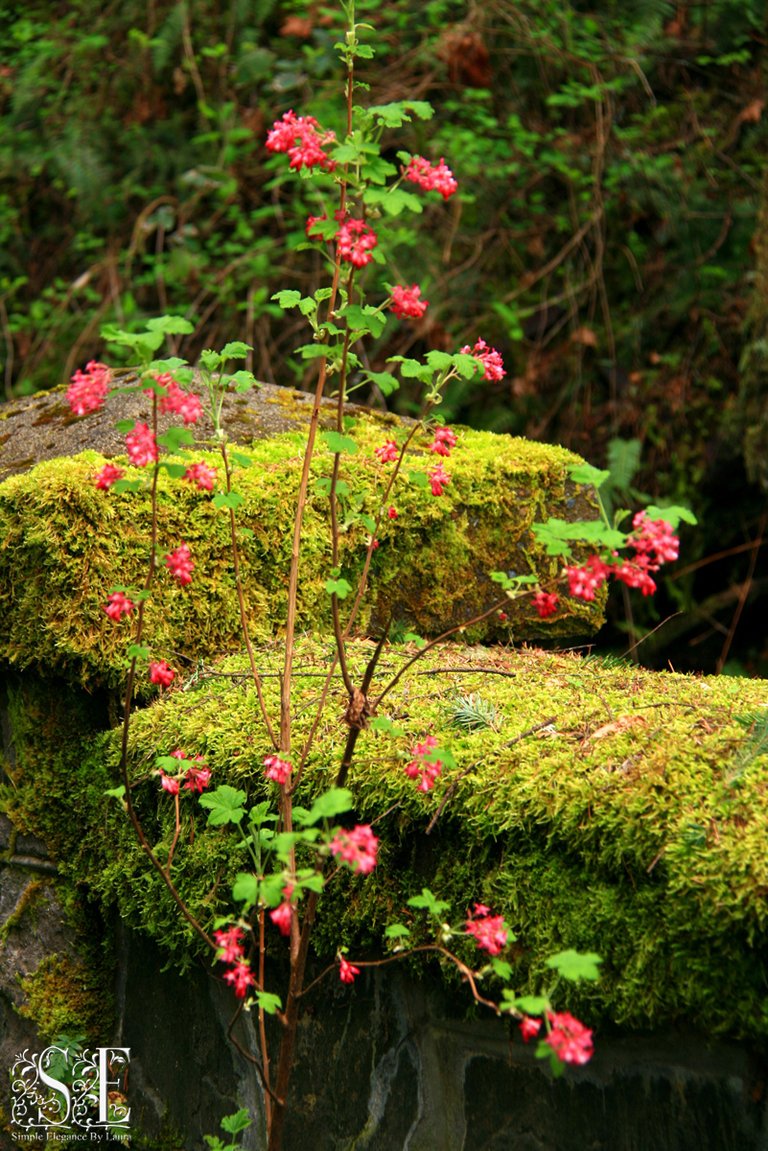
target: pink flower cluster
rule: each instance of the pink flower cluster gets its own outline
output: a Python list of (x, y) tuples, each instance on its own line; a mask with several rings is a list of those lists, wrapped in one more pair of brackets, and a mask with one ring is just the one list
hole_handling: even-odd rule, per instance
[(263, 761), (266, 778), (271, 780), (281, 785), (287, 784), (289, 780), (291, 772), (291, 764), (277, 755), (271, 754), (266, 757)]
[(421, 291), (419, 286), (415, 284), (409, 288), (401, 285), (395, 286), (392, 290), (391, 311), (399, 318), (411, 318), (418, 319), (423, 316), (430, 301), (420, 299)]
[(337, 861), (347, 863), (352, 870), (361, 874), (368, 874), (375, 868), (377, 860), (378, 840), (369, 825), (358, 825), (350, 830), (338, 830), (330, 842), (330, 848)]
[(146, 423), (137, 421), (133, 429), (126, 435), (126, 448), (129, 459), (132, 464), (139, 467), (148, 465), (158, 460), (158, 447), (155, 435)]
[(115, 592), (110, 595), (108, 602), (104, 608), (107, 615), (116, 622), (120, 620), (122, 616), (129, 616), (136, 606), (123, 592)]
[(238, 998), (245, 998), (248, 988), (256, 984), (249, 964), (246, 959), (242, 943), (243, 937), (243, 930), (236, 925), (226, 930), (218, 930), (214, 932), (214, 939), (218, 947), (217, 957), (220, 961), (230, 965), (230, 970), (226, 972), (223, 978), (232, 986)]
[(377, 246), (378, 240), (375, 232), (365, 221), (355, 218), (344, 220), (336, 234), (339, 258), (349, 262), (356, 268), (362, 268), (373, 260), (372, 250)]
[(175, 676), (175, 671), (163, 660), (150, 663), (149, 674), (151, 683), (165, 687), (169, 687)]
[(214, 486), (216, 478), (216, 469), (202, 462), (191, 465), (187, 468), (182, 477), (183, 480), (195, 484), (199, 489), (211, 491)]
[(644, 596), (656, 592), (656, 584), (652, 577), (659, 569), (662, 563), (677, 559), (679, 552), (679, 539), (674, 533), (670, 524), (663, 520), (650, 520), (644, 510), (636, 514), (633, 519), (633, 533), (628, 537), (627, 546), (635, 552), (635, 559), (618, 562), (608, 562), (597, 556), (591, 556), (584, 565), (565, 568), (570, 594), (588, 601), (594, 600), (596, 592), (611, 575), (631, 588), (639, 589)]
[(567, 1012), (547, 1014), (550, 1029), (545, 1041), (552, 1049), (561, 1061), (566, 1063), (581, 1064), (587, 1063), (593, 1054), (592, 1031), (584, 1026), (581, 1022)]
[(429, 449), (431, 452), (444, 457), (450, 456), (451, 450), (456, 446), (457, 440), (456, 434), (449, 428), (440, 426), (435, 428), (433, 441)]
[(393, 440), (388, 440), (383, 444), (375, 449), (375, 453), (382, 463), (395, 462), (399, 456), (399, 449), (397, 443)]
[(154, 376), (156, 381), (162, 388), (160, 395), (160, 408), (163, 413), (169, 413), (181, 415), (185, 424), (195, 424), (202, 413), (202, 402), (197, 394), (184, 391), (170, 373), (164, 373)]
[(348, 962), (344, 957), (339, 957), (339, 974), (341, 982), (348, 984), (353, 983), (357, 975), (360, 975), (360, 969), (356, 966)]
[(439, 743), (434, 736), (428, 736), (421, 742), (417, 742), (411, 749), (412, 760), (407, 764), (404, 770), (408, 777), (418, 781), (418, 791), (428, 792), (434, 785), (441, 772), (443, 765), (441, 760), (433, 757), (434, 750)]
[(431, 492), (433, 496), (442, 496), (444, 487), (450, 482), (450, 475), (446, 472), (442, 463), (438, 463), (436, 466), (428, 470), (427, 475), (429, 480)]
[(335, 163), (324, 150), (327, 146), (335, 141), (335, 134), (331, 131), (322, 131), (316, 118), (309, 116), (298, 116), (290, 109), (280, 120), (275, 122), (267, 137), (266, 145), (269, 150), (278, 153), (287, 153), (290, 159), (290, 167), (296, 169), (318, 167), (330, 172), (335, 168)]
[(123, 469), (118, 466), (109, 463), (104, 465), (94, 477), (95, 486), (99, 489), (104, 490), (108, 490), (114, 483), (123, 478), (125, 474)]
[(532, 603), (540, 618), (544, 619), (554, 614), (557, 610), (559, 599), (556, 593), (550, 593), (540, 590), (532, 597)]
[(290, 934), (293, 912), (290, 900), (290, 894), (277, 908), (270, 912), (270, 920), (275, 924), (282, 935), (287, 936)]
[(73, 413), (81, 416), (99, 410), (102, 406), (111, 386), (111, 371), (108, 366), (93, 359), (87, 363), (85, 371), (77, 370), (72, 377), (66, 393), (66, 399)]
[(435, 190), (447, 199), (457, 191), (458, 185), (451, 170), (447, 166), (442, 157), (437, 165), (432, 165), (426, 158), (419, 156), (413, 156), (403, 174), (405, 179), (415, 183), (423, 189), (428, 191)]
[(173, 577), (177, 579), (180, 584), (185, 585), (190, 583), (192, 579), (192, 572), (195, 565), (191, 558), (190, 548), (183, 542), (176, 549), (165, 556), (165, 562)]
[[(191, 792), (201, 794), (210, 785), (211, 771), (205, 763), (202, 756), (196, 755), (190, 766), (179, 776), (168, 775), (165, 771), (161, 770), (160, 775), (161, 788), (172, 795), (178, 795), (181, 787)], [(183, 751), (177, 749), (170, 753), (172, 757), (181, 760), (189, 759)]]
[(484, 369), (484, 379), (492, 382), (502, 380), (506, 374), (500, 353), (495, 349), (488, 346), (485, 340), (479, 338), (473, 347), (465, 346), (460, 349), (462, 354), (472, 355), (475, 359)]
[(493, 956), (499, 955), (507, 944), (508, 934), (502, 916), (491, 916), (489, 907), (475, 902), (473, 911), (469, 912), (465, 926), (466, 933), (474, 938), (478, 948)]

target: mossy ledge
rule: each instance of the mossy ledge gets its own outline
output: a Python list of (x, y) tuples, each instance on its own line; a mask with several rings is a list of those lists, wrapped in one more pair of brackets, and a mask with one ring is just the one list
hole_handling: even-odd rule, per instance
[[(570, 482), (566, 470), (580, 459), (562, 448), (463, 429), (451, 460), (451, 483), (439, 499), (404, 478), (391, 497), (400, 515), (396, 521), (383, 517), (371, 568), (369, 605), (358, 620), (361, 634), (372, 634), (390, 614), (427, 636), (464, 623), (501, 598), (488, 576), (493, 569), (555, 577), (559, 564), (535, 545), (530, 526), (553, 515), (572, 520), (596, 517), (594, 489)], [(114, 625), (103, 608), (113, 586), (142, 586), (148, 559), (150, 505), (148, 492), (106, 493), (96, 489), (92, 479), (105, 457), (88, 450), (76, 456), (50, 459), (0, 485), (0, 659), (18, 668), (34, 667), (90, 685), (118, 685), (124, 674), (128, 624)], [(145, 619), (154, 658), (166, 658), (176, 666), (238, 649), (239, 625), (226, 510), (215, 508), (209, 495), (162, 473), (159, 484), (159, 554), (185, 541), (196, 564), (193, 589), (181, 589), (160, 564), (161, 594), (148, 601)], [(298, 430), (255, 442), (246, 448), (250, 466), (237, 467), (234, 484), (243, 499), (237, 516), (252, 634), (263, 642), (280, 632), (285, 618), (293, 516), (304, 433)], [(326, 498), (313, 485), (307, 510), (298, 613), (299, 629), (328, 630), (330, 610), (324, 584), (331, 574)], [(377, 516), (390, 467), (378, 462), (373, 449), (383, 441), (380, 417), (361, 414), (346, 429), (360, 449), (343, 457), (342, 475), (348, 486), (347, 507)], [(557, 615), (541, 622), (527, 600), (508, 611), (516, 639), (587, 635), (601, 623), (601, 604), (565, 599)], [(341, 571), (353, 586), (362, 569), (368, 539), (367, 528), (359, 521), (342, 528)], [(314, 466), (314, 481), (330, 474), (332, 454), (321, 444)], [(424, 472), (434, 461), (422, 436), (411, 470)], [(469, 640), (501, 634), (496, 620), (466, 633)], [(191, 458), (217, 464), (217, 457), (197, 452)], [(129, 477), (147, 477), (140, 469), (128, 469)]]
[[(679, 1025), (768, 1045), (768, 804), (768, 684), (763, 681), (692, 677), (531, 649), (453, 647), (432, 652), (390, 693), (382, 710), (407, 734), (396, 740), (371, 730), (361, 737), (353, 778), (358, 820), (373, 822), (382, 842), (379, 866), (369, 878), (342, 876), (325, 894), (315, 944), (328, 957), (343, 943), (359, 958), (380, 954), (385, 924), (411, 918), (405, 900), (425, 885), (450, 902), (450, 921), (460, 923), (470, 902), (478, 899), (504, 914), (519, 939), (512, 950), (521, 992), (546, 983), (545, 957), (566, 948), (597, 951), (604, 959), (600, 983), (558, 988), (557, 998), (595, 1027), (648, 1029)], [(18, 825), (46, 836), (67, 872), (183, 964), (196, 956), (195, 944), (156, 874), (150, 871), (119, 803), (102, 792), (116, 782), (119, 735), (93, 735), (78, 747), (54, 746), (31, 730), (6, 805)], [(192, 690), (171, 692), (133, 717), (130, 748), (134, 800), (161, 859), (172, 837), (172, 803), (158, 787), (154, 757), (177, 748), (205, 757), (216, 782), (242, 787), (254, 801), (270, 794), (260, 764), (268, 748), (242, 658), (234, 657), (200, 669)], [(174, 864), (174, 879), (194, 912), (206, 924), (229, 907), (229, 881), (243, 863), (228, 828), (206, 828), (204, 812), (189, 799)], [(304, 799), (333, 783), (345, 736), (343, 689), (340, 682), (307, 772)], [(401, 770), (410, 744), (429, 733), (451, 748), (457, 764), (426, 797)], [(308, 726), (330, 652), (328, 644), (308, 638), (299, 649), (297, 743)], [(466, 731), (450, 719), (456, 697), (473, 693), (496, 707), (501, 725)], [(270, 707), (275, 703), (280, 653), (276, 644), (258, 651)], [(379, 687), (413, 650), (392, 645), (385, 651), (378, 677)], [(351, 647), (351, 663), (362, 667), (372, 647), (363, 640)]]

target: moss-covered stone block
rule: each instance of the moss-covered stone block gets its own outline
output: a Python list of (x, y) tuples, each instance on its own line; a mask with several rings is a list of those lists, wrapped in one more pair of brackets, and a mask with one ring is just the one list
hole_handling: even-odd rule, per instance
[[(472, 619), (501, 598), (488, 573), (497, 570), (554, 578), (560, 562), (544, 555), (531, 534), (532, 523), (556, 516), (572, 520), (597, 516), (594, 489), (570, 481), (567, 469), (579, 460), (564, 449), (463, 429), (450, 462), (451, 483), (439, 499), (405, 477), (386, 500), (397, 507), (399, 519), (382, 518), (370, 573), (370, 594), (355, 626), (358, 633), (373, 634), (391, 617), (422, 634), (434, 635)], [(89, 450), (75, 456), (49, 459), (0, 483), (0, 660), (18, 668), (34, 667), (87, 684), (118, 684), (124, 675), (129, 623), (114, 625), (103, 608), (114, 585), (142, 587), (148, 563), (151, 517), (149, 492), (97, 491), (92, 479), (105, 457)], [(227, 510), (217, 508), (209, 495), (162, 473), (158, 498), (158, 588), (146, 605), (145, 636), (154, 656), (184, 666), (238, 648), (239, 622)], [(281, 632), (287, 610), (287, 575), (304, 432), (299, 430), (260, 440), (247, 446), (248, 466), (237, 466), (233, 484), (243, 500), (237, 514), (250, 628), (257, 639), (267, 641)], [(339, 567), (352, 586), (362, 572), (370, 530), (351, 514), (379, 515), (391, 466), (381, 464), (373, 449), (383, 441), (381, 418), (359, 411), (346, 430), (359, 449), (343, 457), (342, 472), (348, 490), (343, 502)], [(315, 460), (305, 524), (298, 610), (299, 629), (329, 630), (330, 601), (324, 585), (332, 574), (327, 501), (322, 482), (330, 473), (333, 455), (321, 444)], [(542, 622), (526, 600), (507, 609), (515, 639), (585, 635), (601, 624), (601, 604), (564, 598), (559, 613)], [(193, 585), (182, 589), (163, 566), (162, 556), (183, 541), (190, 547), (195, 565)], [(416, 441), (411, 471), (422, 473), (434, 463), (426, 437)], [(468, 640), (500, 634), (496, 619), (466, 632)], [(217, 464), (217, 457), (195, 453), (194, 458)], [(143, 478), (141, 469), (128, 469), (129, 476)]]

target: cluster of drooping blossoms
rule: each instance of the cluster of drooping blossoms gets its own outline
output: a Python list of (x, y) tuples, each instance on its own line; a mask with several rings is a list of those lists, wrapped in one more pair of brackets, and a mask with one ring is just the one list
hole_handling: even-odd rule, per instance
[(425, 792), (431, 790), (442, 771), (443, 761), (435, 757), (434, 752), (438, 745), (437, 739), (433, 736), (427, 736), (423, 741), (415, 743), (410, 750), (412, 758), (405, 766), (405, 773), (409, 778), (418, 781), (418, 790)]
[(335, 134), (331, 131), (323, 131), (315, 118), (310, 116), (298, 116), (291, 110), (284, 114), (281, 120), (275, 122), (267, 137), (266, 145), (269, 150), (278, 153), (286, 153), (290, 160), (290, 167), (295, 169), (319, 167), (327, 171), (333, 171), (335, 163), (325, 150), (335, 139)]
[(111, 386), (111, 371), (108, 365), (92, 360), (87, 363), (85, 371), (77, 370), (72, 377), (66, 393), (66, 397), (72, 411), (77, 415), (82, 416), (98, 410), (102, 407)]
[(508, 941), (508, 931), (502, 916), (491, 915), (490, 908), (480, 903), (475, 903), (472, 911), (468, 913), (465, 925), (465, 932), (474, 938), (478, 948), (493, 956), (500, 955)]
[(179, 761), (183, 768), (178, 774), (170, 775), (161, 769), (159, 773), (161, 786), (163, 790), (172, 795), (178, 795), (181, 789), (186, 790), (194, 794), (202, 794), (210, 783), (211, 771), (200, 754), (191, 759), (179, 748), (170, 753), (170, 757)]
[[(626, 546), (634, 552), (634, 559), (620, 561), (616, 552), (607, 560), (595, 555), (590, 556), (584, 564), (566, 567), (564, 573), (568, 580), (570, 595), (591, 602), (599, 589), (610, 576), (632, 588), (639, 589), (643, 595), (652, 595), (656, 590), (656, 584), (652, 577), (664, 563), (677, 560), (679, 552), (679, 539), (668, 522), (662, 519), (651, 520), (645, 511), (639, 511), (633, 518), (633, 532), (628, 536)], [(557, 594), (539, 590), (532, 601), (540, 617), (545, 619), (557, 611), (559, 601)]]
[(254, 986), (255, 982), (250, 966), (246, 958), (243, 944), (244, 932), (239, 926), (235, 925), (225, 930), (221, 929), (214, 932), (214, 939), (218, 947), (216, 958), (222, 962), (229, 965), (229, 969), (223, 976), (224, 980), (231, 985), (237, 998), (245, 998), (249, 987)]
[[(543, 1040), (562, 1062), (580, 1065), (587, 1064), (593, 1053), (592, 1031), (569, 1013), (546, 1012), (547, 1033)], [(539, 1035), (543, 1019), (525, 1015), (518, 1025), (524, 1042)]]
[(439, 192), (446, 200), (458, 190), (458, 183), (442, 157), (437, 165), (433, 165), (423, 157), (414, 155), (403, 172), (403, 178), (416, 184), (424, 190)]

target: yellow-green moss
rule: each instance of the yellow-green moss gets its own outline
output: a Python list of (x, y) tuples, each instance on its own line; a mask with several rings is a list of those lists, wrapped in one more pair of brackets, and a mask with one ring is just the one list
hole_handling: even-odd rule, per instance
[[(569, 1004), (595, 1023), (605, 1018), (638, 1029), (684, 1022), (714, 1032), (768, 1040), (768, 904), (768, 755), (755, 735), (768, 712), (768, 684), (762, 681), (696, 678), (534, 650), (448, 646), (430, 653), (389, 695), (382, 710), (407, 733), (396, 741), (373, 731), (363, 733), (351, 779), (359, 821), (374, 821), (382, 842), (379, 867), (370, 877), (344, 877), (324, 895), (315, 941), (321, 953), (332, 954), (339, 945), (377, 949), (386, 923), (410, 916), (404, 902), (425, 884), (451, 903), (451, 922), (460, 923), (471, 900), (480, 900), (504, 914), (519, 937), (516, 954), (520, 990), (539, 985), (546, 956), (569, 947), (598, 951), (605, 960), (599, 985), (568, 990)], [(244, 787), (254, 801), (271, 794), (260, 764), (269, 747), (240, 656), (199, 668), (193, 683), (134, 716), (130, 757), (134, 800), (161, 859), (171, 840), (173, 805), (152, 776), (155, 756), (178, 748), (203, 755), (215, 782)], [(78, 815), (59, 831), (62, 856), (74, 853), (79, 873), (91, 892), (183, 961), (196, 947), (159, 879), (149, 869), (119, 804), (98, 793), (114, 783), (119, 737), (106, 734), (70, 756), (63, 747), (48, 782), (51, 807)], [(244, 862), (227, 828), (207, 829), (203, 813), (190, 798), (174, 865), (174, 881), (205, 924), (229, 907), (229, 883)], [(337, 680), (307, 771), (303, 799), (333, 783), (345, 737), (343, 687)], [(295, 689), (297, 745), (311, 723), (331, 645), (320, 639), (306, 639), (298, 650)], [(402, 770), (411, 743), (431, 733), (450, 746), (457, 764), (428, 796), (419, 792)], [(448, 719), (456, 694), (475, 693), (495, 705), (503, 720), (499, 730), (458, 728)], [(257, 652), (270, 708), (276, 704), (280, 646), (270, 643)], [(392, 645), (385, 649), (374, 689), (381, 689), (413, 649)], [(363, 640), (351, 647), (350, 662), (358, 677), (372, 646)], [(446, 805), (429, 835), (426, 830), (444, 799)], [(20, 777), (16, 795), (28, 794)]]
[[(147, 562), (150, 520), (148, 494), (97, 491), (92, 476), (104, 459), (87, 451), (75, 457), (48, 461), (0, 485), (0, 659), (22, 668), (34, 665), (85, 683), (118, 683), (123, 675), (129, 623), (114, 624), (102, 610), (113, 585), (143, 585)], [(499, 597), (487, 574), (493, 570), (536, 572), (544, 579), (555, 576), (558, 564), (534, 546), (530, 525), (549, 516), (584, 519), (596, 515), (592, 491), (567, 481), (566, 468), (578, 459), (563, 449), (464, 430), (450, 462), (451, 482), (441, 498), (431, 497), (404, 479), (391, 498), (401, 512), (398, 521), (382, 521), (371, 571), (370, 600), (359, 620), (359, 631), (375, 630), (391, 612), (426, 635), (464, 621)], [(226, 512), (215, 509), (209, 496), (163, 474), (159, 487), (159, 556), (185, 540), (196, 563), (193, 586), (181, 588), (161, 565), (157, 583), (163, 592), (147, 601), (145, 633), (154, 657), (178, 663), (238, 649), (239, 626)], [(234, 484), (245, 500), (238, 513), (250, 625), (255, 638), (263, 641), (280, 632), (285, 620), (294, 504), (304, 435), (298, 431), (259, 442), (248, 449), (253, 466), (238, 470)], [(331, 571), (326, 499), (313, 488), (306, 516), (298, 627), (328, 629), (330, 603), (323, 586)], [(378, 513), (388, 468), (377, 461), (373, 449), (382, 439), (381, 421), (360, 418), (351, 430), (361, 450), (343, 458), (343, 473), (353, 499), (370, 516)], [(564, 600), (562, 612), (543, 622), (528, 605), (509, 610), (516, 637), (586, 634), (600, 624), (600, 605)], [(341, 568), (352, 584), (361, 573), (368, 536), (359, 522), (341, 533)], [(314, 465), (314, 480), (330, 474), (331, 453), (321, 447)], [(424, 439), (412, 468), (423, 471), (434, 463)], [(496, 622), (468, 634), (469, 640), (493, 633)], [(195, 453), (194, 457), (216, 464), (216, 457)]]
[(25, 1000), (19, 1009), (20, 1014), (33, 1021), (42, 1040), (49, 1043), (62, 1034), (78, 1035), (90, 1038), (103, 1038), (111, 1023), (112, 1003), (109, 993), (105, 993), (103, 973), (96, 973), (83, 963), (64, 955), (45, 956), (36, 970), (20, 981)]

